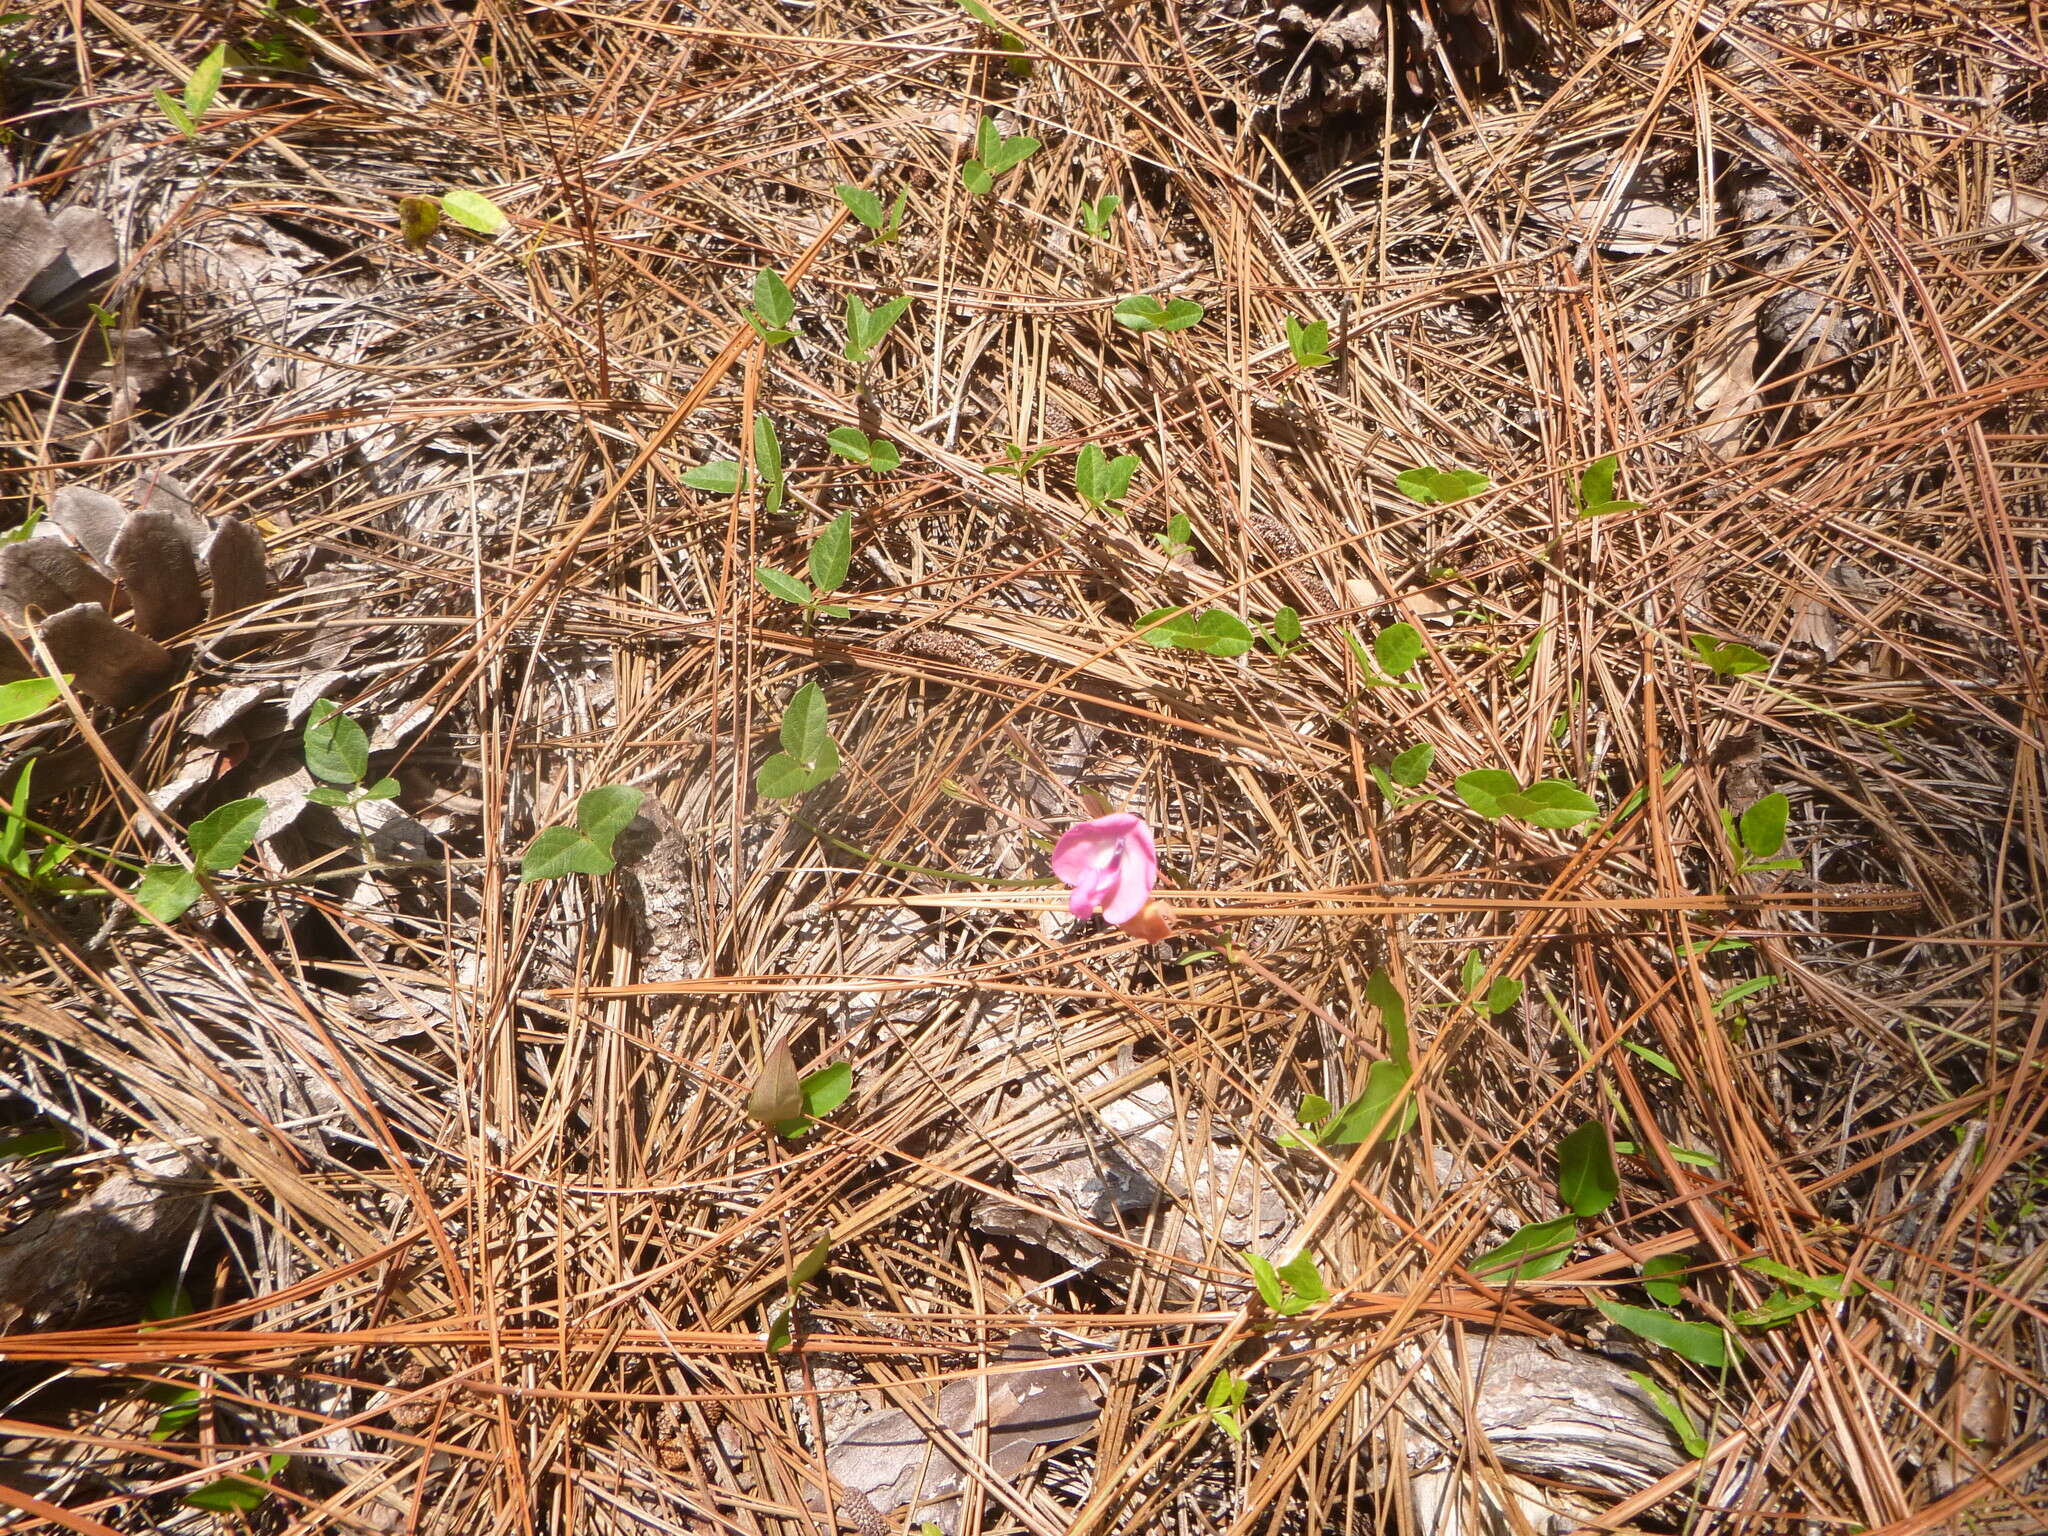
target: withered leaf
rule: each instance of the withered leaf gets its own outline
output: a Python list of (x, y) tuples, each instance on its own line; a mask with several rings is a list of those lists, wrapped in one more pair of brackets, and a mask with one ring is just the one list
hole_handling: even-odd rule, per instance
[(200, 552), (212, 585), (209, 617), (215, 620), (261, 603), (268, 594), (268, 577), (263, 538), (252, 527), (235, 517), (223, 517)]
[(104, 603), (111, 594), (112, 583), (69, 546), (53, 538), (31, 538), (0, 546), (0, 609), (19, 621), (31, 606), (45, 616), (81, 602)]
[(122, 707), (148, 694), (176, 669), (176, 657), (162, 646), (113, 621), (98, 603), (81, 603), (54, 615), (41, 626), (41, 634), (59, 670), (73, 674), (77, 690), (109, 706)]
[(747, 1115), (762, 1125), (772, 1128), (802, 1117), (803, 1107), (799, 1075), (787, 1042), (779, 1042), (768, 1050), (755, 1084), (745, 1100), (744, 1108)]
[(62, 239), (39, 201), (30, 195), (0, 199), (0, 308), (12, 303), (44, 268), (59, 256), (63, 248)]
[(194, 549), (182, 519), (173, 511), (143, 510), (130, 515), (110, 552), (109, 564), (127, 592), (137, 629), (154, 639), (177, 634), (198, 625), (207, 614)]
[(49, 517), (95, 560), (106, 563), (129, 510), (113, 497), (87, 487), (74, 485), (59, 490), (51, 498), (48, 509)]
[(58, 372), (58, 360), (54, 342), (38, 328), (19, 316), (0, 316), (0, 399), (28, 390), (46, 389), (55, 382)]

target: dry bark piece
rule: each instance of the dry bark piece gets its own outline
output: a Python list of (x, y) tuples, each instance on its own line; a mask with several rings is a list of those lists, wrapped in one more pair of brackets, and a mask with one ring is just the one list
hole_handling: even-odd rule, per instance
[[(836, 1483), (884, 1515), (910, 1504), (912, 1521), (932, 1520), (949, 1536), (957, 1527), (967, 1470), (949, 1454), (949, 1445), (970, 1445), (980, 1424), (976, 1412), (979, 1382), (969, 1379), (945, 1386), (935, 1399), (926, 1396), (919, 1418), (894, 1407), (869, 1413), (828, 1447), (827, 1466)], [(988, 1463), (1006, 1480), (1024, 1471), (1035, 1448), (1074, 1441), (1091, 1432), (1100, 1406), (1097, 1392), (1083, 1372), (1070, 1365), (1050, 1365), (1042, 1369), (987, 1376)], [(1006, 1366), (1045, 1357), (1035, 1329), (1014, 1333), (1000, 1358)], [(920, 1417), (938, 1426), (931, 1434), (920, 1426)]]
[(199, 553), (212, 584), (209, 618), (217, 620), (261, 603), (268, 596), (268, 575), (264, 543), (259, 533), (239, 519), (224, 515)]
[(46, 389), (54, 383), (58, 374), (57, 350), (53, 341), (38, 328), (18, 316), (0, 316), (0, 399), (28, 390)]
[(91, 557), (105, 565), (128, 514), (128, 509), (113, 497), (87, 487), (73, 485), (60, 490), (49, 500), (49, 517)]
[(183, 518), (174, 510), (142, 510), (129, 516), (110, 553), (109, 564), (129, 595), (136, 629), (156, 639), (195, 628), (205, 618), (206, 608), (193, 541)]
[(77, 690), (109, 706), (120, 708), (149, 693), (176, 669), (176, 657), (169, 650), (113, 621), (99, 603), (80, 603), (54, 615), (42, 624), (40, 633), (59, 670), (73, 675)]
[(21, 301), (35, 308), (46, 310), (58, 307), (83, 283), (114, 266), (118, 259), (118, 244), (112, 222), (99, 210), (75, 205), (58, 211), (49, 221), (61, 248), (44, 268), (20, 293)]
[(19, 621), (25, 619), (31, 606), (46, 616), (81, 602), (105, 603), (112, 593), (112, 583), (73, 549), (55, 539), (38, 537), (17, 541), (0, 548), (0, 611)]
[(45, 267), (62, 254), (63, 240), (39, 201), (31, 196), (19, 196), (0, 199), (0, 307), (13, 303)]
[(33, 1328), (87, 1311), (99, 1296), (147, 1291), (180, 1256), (205, 1213), (208, 1197), (199, 1182), (205, 1170), (183, 1149), (160, 1148), (140, 1153), (81, 1200), (23, 1222), (0, 1241), (0, 1333), (16, 1331), (18, 1323)]
[[(1401, 1408), (1411, 1419), (1413, 1476), (1419, 1528), (1443, 1536), (1513, 1529), (1512, 1500), (1536, 1530), (1574, 1526), (1585, 1511), (1549, 1484), (1592, 1486), (1613, 1494), (1634, 1494), (1675, 1470), (1685, 1460), (1660, 1412), (1620, 1366), (1587, 1351), (1514, 1334), (1468, 1336), (1461, 1370), (1448, 1340), (1440, 1342)], [(1488, 1455), (1479, 1457), (1463, 1447), (1470, 1429), (1485, 1437)], [(1511, 1476), (1481, 1477), (1469, 1470), (1491, 1459)], [(1481, 1520), (1470, 1524), (1475, 1503)]]

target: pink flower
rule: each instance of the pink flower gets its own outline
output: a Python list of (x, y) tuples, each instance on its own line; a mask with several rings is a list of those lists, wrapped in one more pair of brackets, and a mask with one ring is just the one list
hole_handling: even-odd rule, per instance
[(1157, 861), (1152, 835), (1141, 816), (1120, 812), (1078, 824), (1060, 838), (1050, 858), (1054, 873), (1074, 890), (1068, 905), (1074, 916), (1085, 919), (1099, 911), (1112, 924), (1128, 923), (1145, 908), (1157, 878)]

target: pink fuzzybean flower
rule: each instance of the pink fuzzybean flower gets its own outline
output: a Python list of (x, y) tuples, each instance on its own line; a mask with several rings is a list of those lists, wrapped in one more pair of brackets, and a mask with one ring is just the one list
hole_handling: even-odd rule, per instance
[(1060, 838), (1050, 858), (1054, 873), (1073, 890), (1068, 906), (1075, 917), (1086, 919), (1099, 911), (1110, 924), (1128, 924), (1142, 912), (1150, 900), (1159, 870), (1152, 835), (1141, 816), (1120, 812), (1075, 825)]

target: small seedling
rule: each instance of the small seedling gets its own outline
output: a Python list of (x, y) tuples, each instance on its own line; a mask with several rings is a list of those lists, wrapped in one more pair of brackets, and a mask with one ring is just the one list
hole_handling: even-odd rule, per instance
[(756, 776), (757, 791), (766, 799), (788, 799), (804, 793), (831, 779), (839, 769), (840, 759), (836, 744), (828, 733), (828, 710), (822, 690), (814, 681), (801, 687), (786, 706), (780, 725), (781, 750), (761, 765)]
[(1007, 463), (985, 466), (985, 472), (992, 475), (1007, 475), (1014, 476), (1021, 480), (1042, 461), (1057, 451), (1056, 445), (1045, 445), (1027, 450), (1021, 445), (1007, 442), (1003, 447)]
[(1004, 27), (987, 7), (974, 0), (959, 0), (962, 8), (995, 33), (999, 50), (1013, 56), (1006, 60), (1005, 67), (1007, 73), (1016, 78), (1029, 78), (1033, 72), (1032, 61), (1027, 57), (1028, 49), (1024, 40)]
[(1295, 1115), (1300, 1134), (1283, 1134), (1275, 1139), (1284, 1147), (1356, 1145), (1370, 1138), (1389, 1142), (1412, 1128), (1419, 1118), (1419, 1106), (1409, 1088), (1413, 1071), (1403, 1062), (1385, 1059), (1370, 1063), (1362, 1091), (1339, 1109), (1318, 1095), (1305, 1096)]
[(780, 275), (771, 268), (764, 267), (757, 273), (752, 286), (753, 307), (747, 312), (747, 320), (766, 347), (773, 347), (791, 339), (795, 333), (791, 327), (795, 312), (795, 298)]
[(308, 790), (307, 799), (316, 804), (353, 811), (365, 802), (394, 799), (401, 790), (397, 780), (387, 776), (368, 786), (362, 783), (368, 772), (370, 752), (367, 733), (332, 700), (321, 699), (310, 708), (301, 740), (309, 773), (325, 782)]
[(1599, 815), (1597, 802), (1566, 781), (1543, 778), (1524, 788), (1513, 774), (1501, 769), (1472, 771), (1455, 779), (1453, 788), (1466, 805), (1490, 821), (1512, 816), (1538, 827), (1566, 829)]
[(1275, 613), (1269, 627), (1261, 631), (1260, 639), (1277, 659), (1286, 659), (1304, 644), (1300, 615), (1292, 606), (1283, 605)]
[(1117, 505), (1128, 492), (1134, 474), (1140, 462), (1136, 455), (1122, 454), (1110, 459), (1099, 445), (1091, 443), (1084, 446), (1077, 456), (1074, 475), (1074, 488), (1084, 502), (1097, 509), (1120, 513), (1122, 509)]
[(1435, 749), (1430, 743), (1420, 743), (1405, 749), (1385, 767), (1375, 764), (1371, 766), (1371, 772), (1390, 809), (1398, 811), (1412, 805), (1433, 801), (1436, 797), (1433, 793), (1414, 793), (1426, 779), (1433, 765)]
[(133, 895), (138, 907), (161, 924), (173, 923), (201, 899), (203, 891), (199, 873), (221, 874), (237, 866), (253, 842), (269, 807), (261, 797), (251, 796), (228, 802), (193, 824), (186, 835), (194, 869), (175, 864), (152, 864), (144, 870)]
[(1420, 632), (1414, 624), (1403, 621), (1387, 627), (1376, 635), (1369, 650), (1354, 632), (1346, 631), (1345, 638), (1364, 675), (1364, 685), (1370, 687), (1397, 687), (1419, 692), (1422, 686), (1420, 682), (1399, 681), (1425, 655), (1426, 647)]
[(1865, 1287), (1848, 1280), (1845, 1272), (1813, 1277), (1762, 1254), (1742, 1261), (1743, 1267), (1783, 1282), (1759, 1307), (1729, 1312), (1729, 1320), (1738, 1326), (1765, 1329), (1776, 1327), (1825, 1300), (1845, 1300), (1865, 1293)]
[(1630, 1371), (1625, 1373), (1651, 1400), (1689, 1456), (1698, 1459), (1707, 1456), (1710, 1446), (1680, 1402), (1655, 1379), (1646, 1373)]
[(1232, 1441), (1242, 1441), (1244, 1432), (1240, 1414), (1248, 1392), (1248, 1381), (1225, 1368), (1217, 1373), (1204, 1395), (1203, 1408), (1216, 1428), (1221, 1429)]
[(1313, 368), (1331, 364), (1335, 360), (1328, 352), (1330, 330), (1327, 322), (1322, 320), (1302, 321), (1289, 314), (1285, 320), (1288, 344), (1294, 361), (1298, 367)]
[(447, 217), (480, 235), (493, 236), (509, 227), (509, 219), (492, 200), (478, 192), (458, 189), (443, 194), (440, 200), (442, 208)]
[(839, 427), (827, 433), (827, 445), (833, 453), (880, 473), (889, 473), (901, 465), (901, 451), (891, 442), (879, 436), (871, 437), (854, 427)]
[(1736, 862), (1736, 875), (1799, 868), (1801, 859), (1777, 857), (1784, 845), (1789, 818), (1789, 801), (1783, 793), (1773, 792), (1762, 797), (1747, 808), (1738, 818), (1724, 807), (1720, 812), (1723, 829)]
[(184, 82), (181, 101), (160, 88), (153, 93), (158, 106), (179, 132), (191, 140), (199, 137), (199, 121), (211, 107), (221, 85), (227, 57), (227, 44), (220, 44), (203, 57)]
[(1170, 558), (1190, 549), (1193, 541), (1193, 528), (1189, 516), (1184, 513), (1175, 513), (1170, 516), (1165, 532), (1152, 536), (1164, 554)]
[[(0, 685), (0, 729), (33, 717), (51, 706), (59, 698), (60, 691), (56, 681), (45, 677), (31, 677)], [(71, 674), (65, 674), (65, 680), (70, 682)]]
[(1450, 505), (1492, 488), (1491, 478), (1478, 471), (1457, 469), (1444, 471), (1427, 465), (1401, 472), (1395, 484), (1404, 496), (1422, 505)]
[(1277, 1267), (1265, 1258), (1246, 1252), (1239, 1255), (1253, 1274), (1255, 1286), (1261, 1298), (1272, 1311), (1282, 1316), (1298, 1315), (1329, 1299), (1330, 1294), (1309, 1251), (1305, 1249), (1290, 1260)]
[(1616, 499), (1613, 494), (1619, 466), (1618, 455), (1610, 453), (1595, 461), (1582, 472), (1577, 485), (1578, 515), (1584, 519), (1606, 514), (1640, 509), (1643, 504), (1632, 500)]
[(1477, 948), (1466, 951), (1461, 972), (1462, 996), (1489, 1015), (1496, 1016), (1507, 1011), (1520, 1001), (1526, 987), (1520, 979), (1499, 976), (1481, 992), (1485, 968), (1483, 957)]
[(574, 874), (602, 875), (612, 872), (617, 865), (612, 851), (617, 837), (634, 819), (644, 798), (644, 791), (627, 785), (602, 785), (585, 792), (577, 802), (573, 826), (547, 827), (532, 840), (522, 857), (520, 879), (522, 884)]
[(819, 1240), (793, 1265), (787, 1278), (783, 1304), (771, 1317), (765, 1340), (767, 1353), (774, 1354), (788, 1347), (792, 1340), (793, 1321), (799, 1293), (803, 1287), (823, 1272), (830, 1255), (830, 1236)]
[(845, 341), (843, 356), (847, 361), (859, 364), (868, 362), (889, 331), (910, 306), (910, 296), (898, 296), (871, 309), (856, 295), (848, 294), (845, 301)]
[(1191, 300), (1176, 298), (1162, 304), (1158, 298), (1148, 295), (1134, 295), (1119, 301), (1113, 309), (1113, 319), (1122, 327), (1141, 334), (1154, 331), (1171, 333), (1187, 329), (1203, 320), (1206, 312), (1204, 306)]
[(843, 183), (834, 186), (834, 193), (859, 222), (872, 232), (870, 243), (876, 245), (893, 242), (899, 239), (909, 192), (907, 187), (900, 191), (892, 204), (886, 208), (877, 194), (865, 188)]
[(976, 135), (976, 155), (961, 166), (961, 177), (968, 190), (977, 197), (989, 195), (994, 189), (995, 178), (1013, 169), (1041, 147), (1041, 140), (1027, 135), (1008, 137), (1002, 135), (993, 118), (984, 113), (979, 122)]
[[(0, 868), (38, 894), (66, 895), (99, 888), (84, 876), (66, 876), (57, 872), (76, 850), (76, 843), (50, 832), (51, 840), (41, 851), (31, 852), (26, 841), (28, 830), (49, 831), (31, 822), (26, 813), (35, 758), (30, 758), (22, 763), (12, 794), (0, 816)], [(29, 679), (24, 682), (47, 684), (47, 679)]]
[(1692, 646), (1700, 658), (1719, 677), (1733, 677), (1768, 670), (1770, 663), (1764, 656), (1749, 646), (1733, 642), (1720, 643), (1705, 635), (1694, 635)]
[(1186, 609), (1160, 608), (1141, 616), (1136, 622), (1140, 639), (1150, 646), (1196, 651), (1222, 658), (1240, 657), (1253, 648), (1256, 639), (1243, 621), (1223, 610), (1210, 610), (1197, 617)]
[(824, 601), (843, 584), (850, 564), (852, 513), (843, 511), (814, 540), (807, 554), (807, 567), (811, 579), (809, 583), (771, 567), (756, 568), (756, 579), (766, 590), (804, 610), (806, 614), (835, 618), (849, 617), (852, 610), (844, 605)]
[(1108, 242), (1113, 219), (1123, 200), (1117, 193), (1107, 193), (1092, 201), (1083, 200), (1078, 209), (1084, 232), (1092, 239)]

